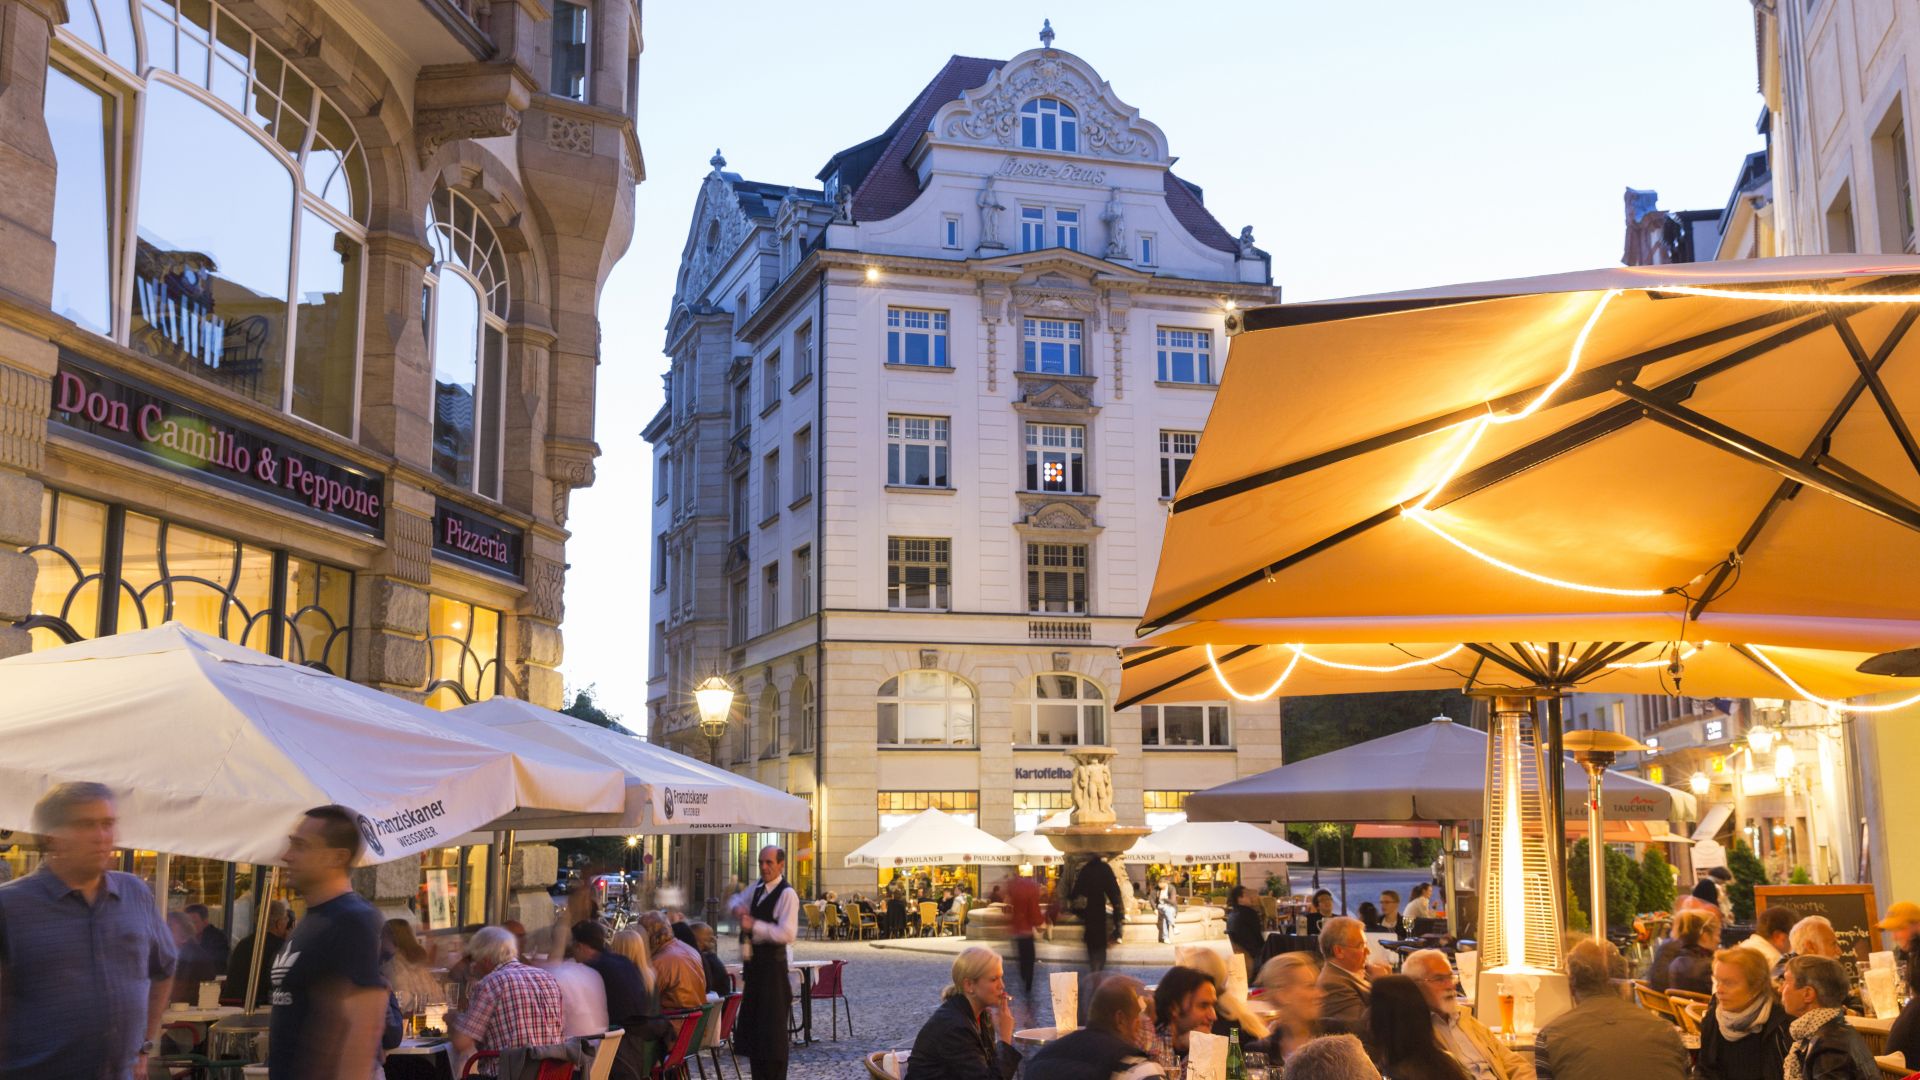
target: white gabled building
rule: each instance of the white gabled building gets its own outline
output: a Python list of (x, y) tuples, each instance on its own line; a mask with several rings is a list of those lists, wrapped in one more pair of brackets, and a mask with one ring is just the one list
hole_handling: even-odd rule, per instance
[[(716, 666), (741, 692), (720, 763), (813, 801), (815, 835), (787, 839), (802, 891), (874, 889), (873, 872), (842, 869), (844, 855), (888, 825), (929, 805), (950, 809), (1005, 837), (1066, 805), (1070, 744), (1115, 745), (1116, 804), (1123, 821), (1157, 823), (1178, 812), (1184, 793), (1279, 764), (1278, 702), (1249, 706), (1216, 700), (1114, 713), (1118, 659), (1149, 596), (1167, 505), (1207, 415), (1226, 355), (1226, 326), (1234, 307), (1277, 302), (1267, 256), (1206, 211), (1199, 189), (1175, 176), (1168, 138), (1048, 32), (1041, 47), (1003, 61), (953, 56), (881, 135), (831, 156), (814, 190), (741, 180), (717, 153), (694, 210), (667, 336), (668, 402), (645, 431), (657, 452), (651, 722), (654, 739), (706, 757), (689, 690)], [(729, 854), (676, 843), (665, 871), (701, 901), (735, 875), (750, 880), (753, 842), (743, 836)]]

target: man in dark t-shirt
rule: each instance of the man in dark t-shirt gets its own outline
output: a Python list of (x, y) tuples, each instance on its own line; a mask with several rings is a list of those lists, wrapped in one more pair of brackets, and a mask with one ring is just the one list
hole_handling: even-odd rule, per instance
[(388, 990), (380, 970), (379, 946), (382, 921), (376, 909), (351, 889), (348, 872), (363, 843), (354, 811), (332, 804), (308, 811), (290, 837), (284, 860), (292, 883), (307, 903), (307, 910), (273, 964), (268, 1064), (271, 1080), (372, 1075), (384, 1024)]

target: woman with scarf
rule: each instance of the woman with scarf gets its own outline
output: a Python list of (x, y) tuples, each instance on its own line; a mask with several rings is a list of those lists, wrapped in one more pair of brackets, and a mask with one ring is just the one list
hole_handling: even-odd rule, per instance
[(1788, 1028), (1792, 1041), (1784, 1062), (1783, 1080), (1878, 1080), (1880, 1070), (1858, 1032), (1847, 1023), (1843, 1006), (1849, 987), (1845, 970), (1838, 961), (1824, 956), (1800, 955), (1788, 960), (1780, 994), (1781, 1004), (1794, 1019)]
[(1735, 948), (1718, 951), (1712, 958), (1713, 1001), (1700, 1025), (1700, 1046), (1694, 1074), (1695, 1080), (1783, 1080), (1785, 1058), (1792, 1040), (1788, 1030), (1791, 1019), (1775, 997), (1766, 959), (1754, 949)]

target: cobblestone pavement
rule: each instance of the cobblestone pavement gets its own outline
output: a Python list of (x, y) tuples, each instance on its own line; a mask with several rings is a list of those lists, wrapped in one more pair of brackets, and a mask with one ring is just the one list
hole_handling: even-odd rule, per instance
[[(880, 1049), (909, 1048), (921, 1025), (939, 1002), (941, 990), (948, 984), (952, 957), (938, 954), (877, 949), (866, 943), (801, 941), (793, 948), (794, 959), (846, 959), (845, 984), (855, 1031), (849, 1035), (843, 1006), (833, 1005), (840, 1014), (838, 1041), (832, 1038), (834, 1025), (827, 1013), (828, 1002), (816, 1002), (814, 1021), (815, 1044), (793, 1048), (789, 1080), (866, 1080), (862, 1056)], [(1016, 1027), (1051, 1025), (1053, 1013), (1044, 988), (1050, 972), (1074, 969), (1069, 965), (1039, 963), (1036, 978), (1037, 1011), (1022, 1001), (1015, 968), (1008, 953), (1009, 990), (1016, 996)], [(1165, 968), (1114, 967), (1153, 984)], [(738, 1061), (745, 1079), (746, 1061)], [(733, 1080), (730, 1065), (724, 1080)]]

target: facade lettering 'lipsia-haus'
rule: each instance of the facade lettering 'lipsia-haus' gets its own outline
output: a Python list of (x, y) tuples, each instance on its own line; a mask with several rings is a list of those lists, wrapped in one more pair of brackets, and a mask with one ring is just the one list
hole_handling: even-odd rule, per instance
[[(716, 669), (739, 691), (719, 763), (812, 801), (814, 834), (790, 839), (802, 888), (873, 889), (873, 872), (843, 869), (846, 852), (928, 805), (953, 811), (1004, 837), (1068, 806), (1068, 746), (1111, 743), (1120, 819), (1155, 824), (1178, 814), (1184, 793), (1279, 764), (1278, 706), (1207, 701), (1114, 712), (1118, 659), (1150, 591), (1167, 504), (1193, 453), (1226, 357), (1225, 330), (1235, 307), (1277, 301), (1267, 255), (1208, 213), (1200, 189), (1173, 174), (1169, 140), (1080, 58), (1052, 47), (1044, 44), (1005, 61), (953, 56), (884, 133), (830, 156), (815, 190), (741, 179), (717, 152), (695, 205), (667, 332), (667, 402), (644, 431), (656, 450), (650, 707), (653, 738), (705, 758), (691, 687)], [(751, 836), (724, 853), (690, 840), (668, 852), (669, 872), (701, 899), (750, 869)]]

